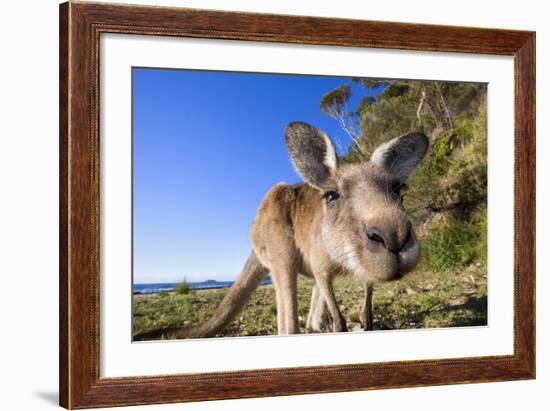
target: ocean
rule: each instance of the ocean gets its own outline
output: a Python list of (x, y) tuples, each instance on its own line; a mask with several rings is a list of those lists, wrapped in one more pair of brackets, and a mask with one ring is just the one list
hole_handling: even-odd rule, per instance
[[(151, 294), (161, 292), (167, 292), (174, 291), (176, 286), (180, 283), (139, 283), (137, 284), (133, 284), (133, 294)], [(192, 289), (208, 289), (223, 288), (231, 286), (234, 281), (226, 281), (206, 280), (208, 281), (194, 282), (189, 282)], [(262, 280), (261, 285), (268, 285), (273, 284), (269, 275)]]

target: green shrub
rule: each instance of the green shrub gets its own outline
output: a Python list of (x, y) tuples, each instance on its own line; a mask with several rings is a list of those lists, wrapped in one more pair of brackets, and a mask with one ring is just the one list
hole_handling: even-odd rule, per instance
[(487, 268), (488, 239), (487, 213), (487, 209), (485, 207), (479, 214), (475, 216), (475, 222), (480, 235), (480, 240), (478, 246), (478, 257), (480, 262), (484, 268)]
[(474, 125), (473, 121), (469, 118), (461, 118), (455, 120), (454, 125), (454, 133), (457, 139), (462, 146), (471, 140), (474, 134)]
[(185, 279), (183, 279), (183, 281), (178, 284), (175, 289), (176, 293), (180, 295), (184, 295), (189, 293), (191, 290), (191, 286), (189, 282)]
[(431, 270), (437, 271), (444, 270), (444, 271), (461, 269), (477, 260), (486, 265), (486, 248), (487, 244), (486, 233), (486, 211), (483, 211), (484, 217), (480, 216), (478, 221), (466, 222), (459, 222), (455, 221), (433, 229), (428, 233), (421, 243), (424, 252), (428, 261), (428, 265)]

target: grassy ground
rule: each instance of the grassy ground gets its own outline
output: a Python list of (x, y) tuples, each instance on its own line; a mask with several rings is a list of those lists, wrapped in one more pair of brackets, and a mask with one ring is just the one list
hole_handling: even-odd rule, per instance
[[(486, 269), (480, 264), (472, 264), (457, 272), (449, 271), (438, 272), (424, 271), (413, 272), (398, 282), (377, 285), (375, 289), (373, 300), (374, 329), (393, 329), (426, 328), (487, 325), (487, 288)], [(211, 315), (228, 289), (190, 291), (183, 295), (174, 292), (134, 296), (134, 333), (162, 327), (194, 324), (203, 321)], [(261, 286), (255, 292), (245, 308), (219, 336), (277, 335), (275, 293), (272, 286)], [(363, 287), (350, 279), (342, 278), (336, 280), (335, 287), (339, 304), (351, 330), (360, 329), (359, 316), (363, 299)], [(301, 332), (306, 333), (305, 329), (312, 284), (310, 280), (301, 278), (299, 284), (299, 317)]]

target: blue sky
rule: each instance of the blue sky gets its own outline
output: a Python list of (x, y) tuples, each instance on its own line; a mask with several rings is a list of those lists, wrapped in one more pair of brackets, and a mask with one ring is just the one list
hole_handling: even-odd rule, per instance
[(287, 156), (283, 135), (286, 124), (296, 120), (308, 122), (324, 130), (345, 149), (351, 142), (335, 121), (320, 111), (319, 102), (323, 94), (344, 83), (352, 85), (354, 93), (349, 106), (354, 107), (363, 95), (376, 93), (352, 84), (350, 78), (336, 77), (133, 68), (133, 197), (134, 283), (145, 283), (181, 281), (184, 277), (189, 281), (200, 281), (208, 279), (229, 280), (236, 278), (250, 252), (248, 229), (261, 198), (273, 184), (282, 181), (292, 184), (300, 181)]

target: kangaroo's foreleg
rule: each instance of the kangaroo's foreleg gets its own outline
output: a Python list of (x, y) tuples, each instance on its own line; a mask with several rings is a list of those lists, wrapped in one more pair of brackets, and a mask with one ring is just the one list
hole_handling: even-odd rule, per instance
[(365, 298), (363, 307), (361, 313), (361, 321), (364, 331), (373, 330), (373, 324), (372, 303), (373, 285), (366, 282), (365, 287)]
[(327, 305), (328, 310), (332, 318), (333, 332), (340, 332), (347, 331), (347, 327), (346, 322), (340, 311), (335, 297), (331, 279), (326, 276), (318, 276), (316, 279), (316, 283), (319, 288), (321, 294), (325, 301)]
[(298, 311), (297, 294), (297, 273), (291, 267), (283, 265), (274, 267), (271, 274), (276, 293), (277, 305), (277, 315), (278, 331), (279, 335), (299, 333)]
[(306, 326), (307, 330), (311, 332), (321, 332), (326, 331), (330, 324), (327, 311), (327, 306), (318, 286), (314, 284), (312, 290), (310, 305), (310, 309), (308, 315)]

